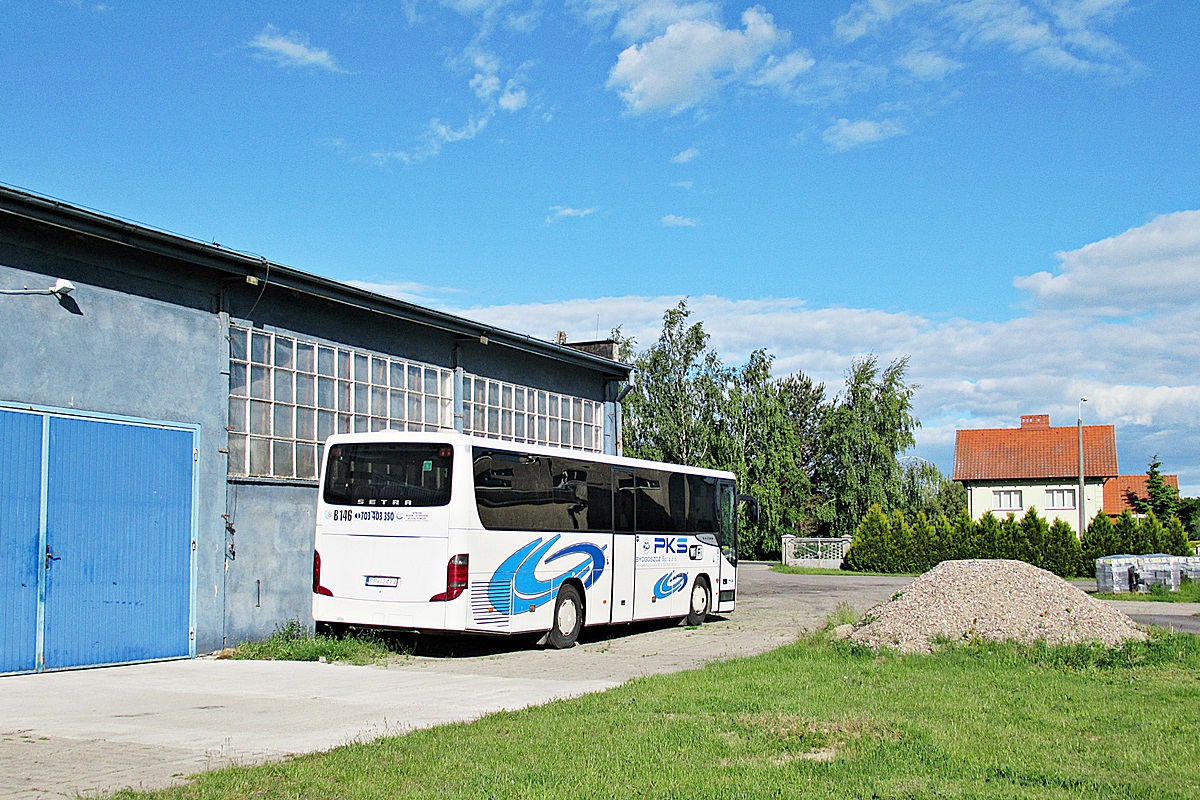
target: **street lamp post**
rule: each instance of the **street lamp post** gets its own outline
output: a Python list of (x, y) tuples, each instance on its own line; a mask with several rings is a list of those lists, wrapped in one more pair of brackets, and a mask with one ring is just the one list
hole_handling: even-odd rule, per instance
[(1084, 496), (1085, 486), (1085, 472), (1082, 415), (1082, 404), (1087, 401), (1087, 397), (1081, 397), (1079, 401), (1077, 422), (1078, 432), (1078, 459), (1079, 473), (1078, 496), (1077, 500), (1079, 519), (1078, 535), (1082, 537), (1085, 529), (1086, 517)]

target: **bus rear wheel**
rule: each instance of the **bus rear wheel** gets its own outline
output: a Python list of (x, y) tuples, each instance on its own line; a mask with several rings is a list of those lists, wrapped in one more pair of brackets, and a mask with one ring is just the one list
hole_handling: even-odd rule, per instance
[(711, 605), (711, 594), (707, 580), (699, 575), (693, 583), (690, 599), (689, 612), (685, 620), (687, 626), (697, 626), (701, 624), (707, 619)]
[(573, 585), (567, 584), (560, 588), (555, 604), (551, 627), (547, 640), (548, 644), (555, 649), (571, 648), (576, 642), (583, 626), (584, 616), (582, 600), (578, 591)]

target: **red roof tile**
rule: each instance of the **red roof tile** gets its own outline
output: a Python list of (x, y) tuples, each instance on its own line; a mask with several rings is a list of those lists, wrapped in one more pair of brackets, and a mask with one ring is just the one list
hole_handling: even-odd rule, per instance
[[(1104, 497), (1103, 508), (1106, 513), (1112, 516), (1118, 516), (1125, 510), (1136, 511), (1132, 504), (1133, 497), (1144, 498), (1148, 497), (1146, 474), (1118, 476), (1104, 483)], [(1178, 479), (1177, 475), (1162, 474), (1165, 483), (1178, 491)]]
[[(957, 430), (956, 435), (953, 479), (959, 481), (1052, 479), (1077, 478), (1079, 474), (1078, 430), (1075, 426), (1049, 427), (1026, 427), (1016, 429), (987, 429)], [(1094, 425), (1083, 427), (1085, 476), (1090, 478), (1118, 476), (1115, 430), (1112, 425)]]

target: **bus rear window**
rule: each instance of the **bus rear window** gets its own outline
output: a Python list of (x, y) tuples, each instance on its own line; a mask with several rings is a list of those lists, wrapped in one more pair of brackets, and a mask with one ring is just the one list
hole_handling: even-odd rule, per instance
[(355, 443), (330, 446), (327, 475), (323, 491), (324, 502), (335, 505), (405, 507), (443, 506), (449, 504), (453, 451), (450, 445), (397, 443)]

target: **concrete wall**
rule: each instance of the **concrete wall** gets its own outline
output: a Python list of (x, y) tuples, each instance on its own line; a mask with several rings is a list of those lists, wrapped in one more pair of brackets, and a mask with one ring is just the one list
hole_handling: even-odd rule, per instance
[(225, 636), (227, 646), (235, 646), (242, 641), (265, 638), (273, 632), (277, 624), (294, 617), (311, 627), (311, 587), (316, 486), (294, 486), (231, 482), (229, 488), (230, 521), (235, 531), (230, 534), (232, 549), (228, 562), (225, 586), (227, 608)]
[(0, 288), (47, 288), (59, 277), (73, 281), (77, 290), (62, 302), (50, 295), (0, 296), (0, 401), (195, 425), (199, 427), (198, 478), (197, 582), (194, 591), (197, 653), (204, 653), (270, 634), (277, 624), (295, 616), (309, 623), (315, 482), (227, 480), (228, 321), (270, 328), (300, 337), (383, 353), (525, 385), (601, 401), (611, 400), (614, 392), (599, 371), (502, 346), (270, 284), (248, 285), (244, 280), (115, 243), (32, 225), (12, 225), (0, 230)]
[[(973, 518), (977, 520), (989, 511), (999, 517), (1006, 516), (1012, 509), (994, 509), (994, 491), (1020, 491), (1022, 495), (1022, 507), (1014, 512), (1018, 517), (1023, 516), (1031, 506), (1036, 508), (1040, 516), (1051, 523), (1060, 518), (1074, 529), (1078, 529), (1079, 513), (1077, 508), (1065, 509), (1049, 508), (1048, 493), (1051, 489), (1066, 489), (1078, 492), (1078, 480), (1041, 483), (1015, 483), (989, 482), (971, 483), (968, 487), (968, 507)], [(1098, 479), (1090, 479), (1085, 482), (1085, 506), (1086, 522), (1090, 522), (1103, 509), (1103, 482)]]
[(20, 251), (0, 244), (0, 288), (48, 288), (57, 277), (72, 280), (77, 288), (63, 304), (50, 295), (0, 296), (0, 400), (70, 410), (199, 425), (198, 480), (197, 581), (194, 598), (197, 652), (208, 652), (221, 646), (224, 582), (223, 528), (225, 459), (220, 450), (225, 447), (224, 356), (218, 315), (196, 308), (210, 304), (207, 295), (182, 290), (188, 301), (182, 304), (128, 294), (112, 285), (125, 282), (120, 275), (109, 281), (95, 271), (58, 256)]

